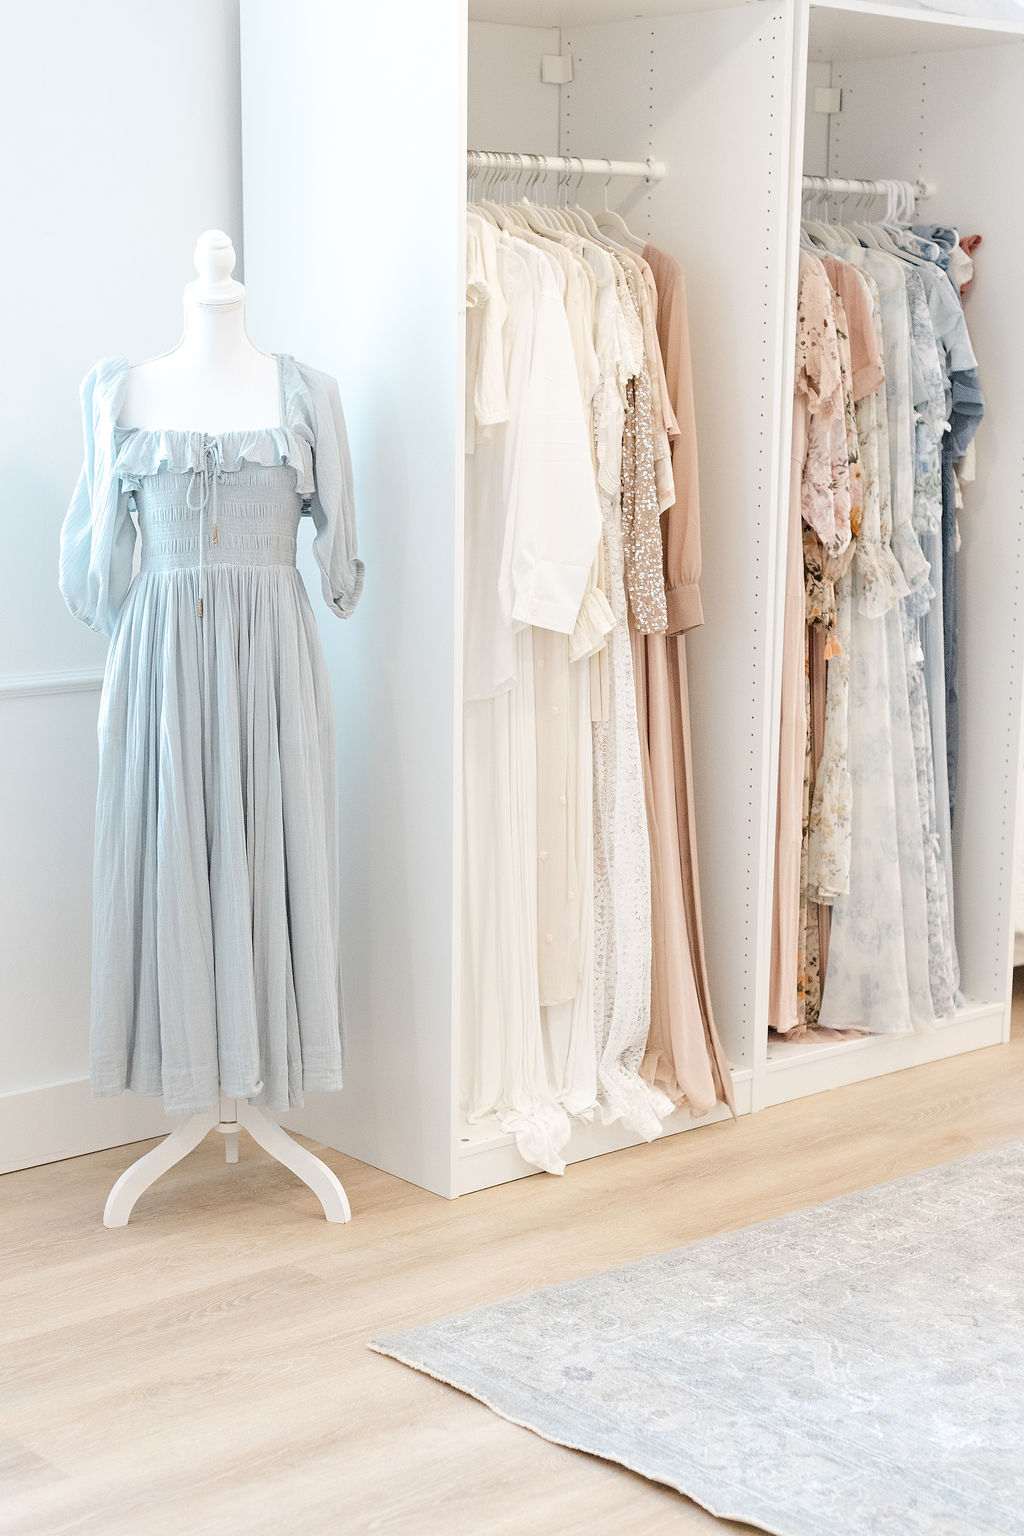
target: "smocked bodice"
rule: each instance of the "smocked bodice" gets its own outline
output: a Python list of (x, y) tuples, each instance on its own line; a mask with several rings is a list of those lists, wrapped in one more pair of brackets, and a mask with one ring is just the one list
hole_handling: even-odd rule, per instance
[(102, 634), (113, 635), (133, 583), (137, 520), (141, 544), (141, 573), (197, 570), (199, 582), (187, 584), (201, 620), (209, 571), (296, 566), (296, 537), (302, 512), (309, 511), (314, 527), (312, 553), (320, 570), (324, 599), (335, 614), (347, 618), (361, 594), (364, 571), (356, 550), (352, 470), (343, 412), (335, 380), (286, 354), (277, 354), (279, 421), (272, 425), (218, 433), (123, 426), (118, 418), (130, 365), (123, 356), (101, 359), (81, 383), (85, 458), (61, 533), (60, 586), (71, 613)]
[(227, 565), (264, 567), (296, 564), (296, 538), (304, 499), (295, 490), (295, 477), (289, 467), (245, 464), (237, 470), (206, 477), (192, 472), (168, 471), (144, 477), (133, 491), (141, 537), (141, 571), (167, 571)]

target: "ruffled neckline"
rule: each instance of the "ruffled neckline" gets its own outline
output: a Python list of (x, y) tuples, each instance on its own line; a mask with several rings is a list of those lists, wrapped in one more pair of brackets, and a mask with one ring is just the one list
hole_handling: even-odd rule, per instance
[(137, 491), (143, 479), (165, 470), (181, 472), (199, 471), (208, 460), (211, 449), (222, 474), (236, 472), (246, 463), (269, 467), (286, 463), (295, 470), (297, 494), (308, 496), (314, 492), (313, 460), (314, 430), (302, 406), (307, 390), (293, 355), (273, 352), (277, 368), (280, 421), (276, 425), (211, 433), (187, 429), (128, 427), (117, 421), (131, 364), (126, 357), (111, 357), (99, 365), (108, 375), (108, 422), (115, 452), (113, 470), (124, 490)]

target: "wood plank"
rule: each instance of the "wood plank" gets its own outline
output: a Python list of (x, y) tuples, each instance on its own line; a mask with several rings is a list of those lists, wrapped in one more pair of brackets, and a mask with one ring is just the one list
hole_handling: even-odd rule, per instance
[(365, 1349), (372, 1335), (605, 1268), (1024, 1136), (1024, 999), (1018, 998), (1015, 1034), (1009, 1045), (903, 1072), (573, 1166), (561, 1180), (543, 1175), (448, 1202), (330, 1151), (324, 1154), (348, 1187), (356, 1217), (347, 1228), (324, 1224), (312, 1195), (243, 1137), (239, 1166), (227, 1167), (213, 1138), (142, 1200), (127, 1230), (108, 1233), (99, 1219), (108, 1187), (138, 1147), (108, 1151), (0, 1178), (0, 1220), (6, 1241), (0, 1291), (0, 1525), (6, 1536), (47, 1536), (68, 1528), (87, 1536), (177, 1536), (186, 1529), (212, 1536), (307, 1536), (318, 1531), (402, 1533), (413, 1536), (621, 1536), (625, 1532), (703, 1536), (742, 1528), (717, 1521), (674, 1493), (592, 1458), (565, 1451), (505, 1422), (471, 1399)]

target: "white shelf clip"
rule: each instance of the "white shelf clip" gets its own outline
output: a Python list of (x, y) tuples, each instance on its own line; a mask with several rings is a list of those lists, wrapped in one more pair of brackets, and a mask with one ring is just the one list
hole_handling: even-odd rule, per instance
[(541, 78), (543, 83), (560, 85), (570, 83), (573, 78), (573, 71), (572, 54), (566, 54), (556, 55), (546, 54), (541, 57)]

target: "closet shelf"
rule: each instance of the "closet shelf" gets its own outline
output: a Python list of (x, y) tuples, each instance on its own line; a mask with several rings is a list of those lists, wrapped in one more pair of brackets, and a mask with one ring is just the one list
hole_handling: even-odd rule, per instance
[[(909, 1041), (928, 1037), (932, 1032), (925, 1034), (870, 1035), (848, 1040), (816, 1040), (806, 1038), (790, 1042), (784, 1039), (773, 1039), (769, 1044), (767, 1056), (767, 1070), (771, 1072), (784, 1071), (807, 1060), (824, 1060), (829, 1057), (853, 1052), (883, 1048), (894, 1041)], [(939, 1021), (935, 1030), (940, 1033), (964, 1024), (971, 1024), (990, 1017), (1002, 1017), (1003, 1007), (1002, 1003), (988, 1004), (969, 1002), (952, 1017)]]
[[(471, 1126), (461, 1123), (458, 1138), (456, 1180), (458, 1194), (464, 1194), (536, 1173), (536, 1169), (522, 1160), (511, 1135), (500, 1132), (493, 1116)], [(646, 1144), (622, 1124), (607, 1125), (578, 1123), (574, 1128), (571, 1140), (564, 1154), (568, 1163), (574, 1163), (615, 1151)], [(732, 1118), (724, 1105), (718, 1105), (711, 1113), (699, 1120), (693, 1120), (684, 1109), (665, 1120), (661, 1140), (678, 1132), (711, 1125)], [(738, 1114), (747, 1114), (751, 1107), (752, 1073), (751, 1069), (741, 1069), (732, 1073)]]
[(952, 15), (944, 12), (838, 0), (812, 0), (809, 48), (810, 60), (836, 63), (993, 46), (1002, 43), (1024, 42), (1024, 24)]
[[(458, 1151), (461, 1158), (505, 1147), (514, 1147), (515, 1143), (513, 1135), (501, 1131), (496, 1116), (490, 1115), (480, 1121), (469, 1124), (464, 1121), (460, 1122)], [(594, 1155), (609, 1150), (609, 1138), (612, 1134), (623, 1147), (642, 1144), (641, 1140), (620, 1123), (610, 1127), (581, 1121), (574, 1124), (573, 1145), (576, 1151), (578, 1143), (595, 1134), (601, 1140), (591, 1154), (581, 1152), (581, 1156)], [(664, 1134), (668, 1135), (694, 1124), (709, 1124), (721, 1119), (730, 1118), (724, 1105), (718, 1105), (714, 1111), (697, 1122), (683, 1109), (666, 1119)], [(749, 1086), (753, 1074), (750, 1068), (732, 1070), (733, 1089)]]
[(518, 25), (524, 27), (553, 28), (647, 19), (729, 9), (737, 5), (737, 0), (631, 0), (575, 0), (471, 0), (469, 11), (471, 21)]
[(853, 1040), (816, 1043), (812, 1041), (774, 1042), (769, 1045), (761, 1107), (769, 1107), (826, 1090), (851, 1084), (1004, 1042), (1004, 1005), (972, 1003), (931, 1031), (904, 1035), (874, 1036)]
[[(1024, 37), (1024, 24), (961, 15), (911, 6), (896, 6), (864, 0), (812, 0), (812, 60), (868, 59), (903, 54), (983, 47)], [(631, 5), (628, 0), (471, 0), (471, 21), (554, 29), (736, 9), (736, 0), (642, 0)], [(827, 26), (820, 25), (823, 10), (834, 13)]]

